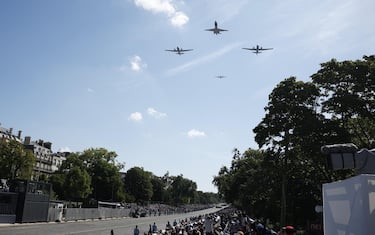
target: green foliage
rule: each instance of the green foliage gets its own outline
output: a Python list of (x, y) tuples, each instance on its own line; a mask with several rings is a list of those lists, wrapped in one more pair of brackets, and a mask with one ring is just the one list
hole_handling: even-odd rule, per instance
[(86, 170), (81, 168), (77, 166), (75, 166), (68, 171), (65, 177), (64, 187), (65, 191), (65, 197), (68, 201), (69, 200), (79, 201), (86, 198), (91, 192), (91, 188), (90, 187), (91, 183), (90, 181), (90, 177)]
[(325, 168), (325, 161), (320, 149), (323, 145), (329, 144), (353, 142), (361, 148), (373, 148), (375, 132), (375, 56), (366, 56), (360, 61), (346, 61), (340, 62), (333, 60), (322, 64), (322, 68), (312, 76), (312, 82), (297, 81), (295, 77), (288, 78), (278, 84), (269, 95), (269, 101), (265, 109), (265, 116), (253, 130), (255, 134), (255, 140), (263, 151), (249, 150), (242, 154), (238, 150), (234, 151), (233, 161), (230, 168), (222, 167), (212, 182), (218, 187), (219, 193), (227, 201), (255, 216), (273, 221), (278, 221), (278, 215), (274, 211), (280, 211), (280, 218), (282, 223), (306, 224), (306, 220), (315, 218), (314, 206), (322, 203), (321, 184), (350, 177), (353, 172), (349, 170), (333, 172)]
[(2, 138), (0, 141), (0, 178), (8, 179), (13, 179), (17, 178), (22, 179), (30, 179), (35, 162), (35, 158), (30, 150), (26, 150), (23, 145), (23, 144), (13, 140)]
[(214, 203), (219, 200), (214, 195), (196, 192), (196, 183), (181, 176), (169, 176), (168, 173), (161, 177), (156, 176), (140, 167), (133, 167), (126, 172), (124, 179), (121, 178), (120, 171), (124, 165), (116, 162), (117, 153), (106, 151), (108, 150), (102, 149), (90, 149), (86, 150), (82, 153), (73, 153), (67, 156), (66, 160), (62, 164), (59, 170), (52, 175), (49, 179), (53, 186), (53, 189), (58, 199), (86, 201), (90, 198), (100, 201), (118, 201), (135, 202), (143, 204), (153, 201), (164, 203), (173, 203), (177, 204), (182, 203), (196, 203), (202, 201), (210, 203)]
[[(62, 164), (58, 172), (54, 173), (50, 180), (53, 185), (54, 190), (60, 199), (73, 199), (80, 200), (85, 199), (89, 196), (99, 201), (122, 201), (125, 199), (123, 182), (120, 175), (120, 171), (123, 167), (123, 165), (116, 162), (117, 154), (102, 148), (97, 149), (88, 149), (81, 153), (73, 153), (68, 155), (66, 159)], [(80, 183), (82, 187), (81, 191), (73, 192), (69, 192), (72, 190), (78, 190)], [(75, 180), (72, 176), (80, 177)]]
[(211, 204), (216, 204), (220, 202), (222, 202), (221, 201), (217, 193), (207, 192), (197, 191), (196, 194), (195, 200), (197, 200), (193, 203), (198, 204), (204, 205)]
[(276, 210), (279, 200), (277, 196), (279, 191), (277, 186), (280, 182), (277, 168), (270, 167), (274, 164), (266, 164), (266, 160), (265, 153), (259, 150), (248, 149), (245, 153), (241, 154), (238, 150), (235, 150), (230, 169), (222, 169), (219, 175), (214, 178), (214, 184), (219, 188), (219, 192), (224, 189), (223, 195), (226, 201), (231, 203), (257, 218), (264, 218), (267, 214), (267, 218), (272, 219), (267, 212)]
[(159, 177), (152, 175), (151, 182), (153, 191), (151, 200), (155, 202), (164, 202), (166, 199), (166, 191), (165, 189), (166, 185), (162, 178), (163, 177)]
[(191, 204), (195, 199), (195, 193), (197, 189), (197, 187), (196, 183), (190, 180), (185, 178), (181, 175), (172, 178), (173, 181), (169, 190), (170, 193), (174, 204), (178, 205), (181, 204)]
[(57, 172), (56, 172), (50, 176), (49, 181), (52, 185), (52, 189), (55, 195), (56, 199), (60, 199), (61, 200), (65, 198), (65, 196), (64, 194), (66, 190), (64, 185), (65, 183), (65, 173)]
[[(121, 179), (120, 171), (124, 168), (124, 164), (116, 161), (117, 153), (101, 148), (96, 149), (88, 149), (81, 153), (78, 152), (69, 154), (61, 165), (58, 171), (55, 172), (48, 178), (42, 175), (43, 181), (49, 181), (52, 185), (54, 197), (60, 200), (69, 200), (85, 202), (100, 201), (119, 201), (147, 203), (150, 201), (179, 204), (184, 203), (188, 204), (193, 203), (214, 203), (218, 202), (218, 198), (216, 194), (210, 193), (197, 192), (197, 187), (195, 182), (181, 176), (169, 176), (168, 173), (161, 177), (156, 176), (149, 172), (144, 171), (143, 168), (135, 167), (128, 170), (125, 175), (125, 180)], [(30, 150), (25, 150), (23, 145), (17, 141), (5, 139), (0, 139), (0, 178), (11, 179), (15, 178), (26, 179), (30, 179), (35, 162), (35, 158)]]
[(123, 168), (123, 164), (117, 163), (116, 160), (117, 155), (114, 151), (109, 151), (103, 148), (99, 148), (97, 149), (88, 149), (79, 155), (82, 160), (83, 158), (83, 163), (87, 168), (88, 173), (91, 177), (93, 191), (92, 193), (92, 197), (100, 201), (122, 201), (124, 198), (123, 182), (122, 182), (120, 174), (120, 170)]
[(125, 185), (125, 191), (129, 194), (133, 196), (137, 202), (147, 202), (151, 200), (153, 192), (152, 189), (151, 177), (151, 173), (144, 171), (143, 168), (138, 167), (134, 167), (130, 169), (129, 169), (126, 173), (124, 181)]
[(337, 127), (342, 129), (347, 130), (350, 141), (363, 148), (371, 148), (374, 141), (375, 130), (374, 126), (375, 118), (375, 56), (364, 56), (363, 60), (339, 62), (333, 58), (331, 61), (321, 64), (321, 69), (316, 73), (311, 76), (314, 83), (319, 87), (322, 92), (322, 112), (327, 114), (337, 123)]
[[(259, 124), (253, 130), (256, 135), (254, 140), (258, 143), (259, 147), (263, 147), (263, 146), (271, 148), (276, 152), (281, 152), (293, 147), (292, 145), (301, 142), (300, 136), (308, 132), (317, 125), (319, 125), (319, 117), (316, 112), (316, 101), (319, 94), (319, 90), (314, 84), (297, 81), (295, 77), (291, 77), (279, 83), (269, 96), (268, 106), (265, 108), (266, 112), (265, 116)], [(308, 121), (309, 125), (305, 125)]]

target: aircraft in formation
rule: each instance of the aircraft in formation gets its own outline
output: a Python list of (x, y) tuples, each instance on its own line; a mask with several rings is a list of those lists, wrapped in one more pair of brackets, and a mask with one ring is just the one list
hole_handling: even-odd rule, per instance
[(168, 49), (164, 51), (174, 52), (179, 55), (181, 55), (188, 51), (192, 51), (194, 49), (184, 49), (177, 47), (171, 50), (168, 50)]
[(229, 30), (218, 28), (217, 20), (216, 22), (215, 20), (214, 24), (214, 28), (208, 29), (205, 30), (208, 31), (212, 31), (215, 35), (216, 33), (216, 35), (221, 33), (223, 31), (227, 31)]
[[(259, 54), (266, 50), (271, 50), (274, 48), (264, 48), (258, 45), (255, 46), (257, 47), (249, 48), (243, 48), (241, 49), (251, 50), (253, 53), (258, 54)], [(206, 29), (206, 31), (211, 31), (215, 34), (219, 34), (223, 31), (229, 31), (225, 29), (218, 28), (218, 24), (216, 20), (214, 23), (214, 28)], [(175, 52), (176, 54), (181, 55), (188, 51), (192, 51), (194, 49), (184, 49), (177, 47), (175, 49), (169, 50), (165, 50), (171, 52)], [(223, 78), (226, 76), (217, 76), (217, 78)]]
[(254, 53), (257, 54), (261, 53), (265, 50), (271, 50), (274, 48), (262, 48), (261, 46), (257, 45), (256, 47), (250, 48), (241, 48), (243, 49), (250, 50)]

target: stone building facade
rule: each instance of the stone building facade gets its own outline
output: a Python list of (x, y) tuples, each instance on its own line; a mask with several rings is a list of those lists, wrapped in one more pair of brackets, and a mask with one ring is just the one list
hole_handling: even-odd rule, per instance
[(23, 131), (18, 131), (17, 135), (13, 134), (13, 128), (5, 128), (0, 125), (0, 139), (4, 138), (7, 139), (11, 139), (19, 142), (23, 144), (25, 148), (31, 150), (35, 158), (36, 162), (34, 168), (31, 180), (39, 180), (41, 176), (48, 178), (53, 172), (57, 171), (59, 167), (66, 158), (69, 153), (59, 153), (61, 152), (54, 153), (52, 150), (52, 143), (44, 141), (39, 139), (40, 140), (33, 141), (30, 136), (26, 136), (23, 140), (21, 135)]

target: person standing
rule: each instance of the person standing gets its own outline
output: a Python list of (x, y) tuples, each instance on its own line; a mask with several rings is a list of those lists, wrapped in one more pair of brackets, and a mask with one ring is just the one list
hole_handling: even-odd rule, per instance
[(154, 222), (152, 227), (152, 231), (153, 233), (157, 233), (158, 231), (156, 223)]
[(139, 235), (140, 232), (137, 224), (135, 228), (134, 227), (133, 235)]

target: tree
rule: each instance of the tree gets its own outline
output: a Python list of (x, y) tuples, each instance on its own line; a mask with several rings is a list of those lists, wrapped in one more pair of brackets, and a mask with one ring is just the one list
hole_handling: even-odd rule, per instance
[(24, 148), (23, 144), (18, 142), (14, 140), (2, 138), (0, 141), (0, 178), (11, 179), (19, 178), (22, 179), (30, 179), (35, 163), (35, 158), (31, 151)]
[(217, 193), (210, 192), (206, 192), (198, 191), (196, 193), (196, 199), (194, 203), (195, 204), (207, 205), (212, 204), (216, 204), (220, 202), (220, 198), (219, 198)]
[(312, 133), (322, 125), (322, 118), (317, 112), (317, 105), (316, 101), (319, 96), (319, 89), (313, 84), (309, 82), (296, 81), (296, 77), (290, 77), (279, 83), (270, 94), (265, 116), (262, 120), (253, 130), (255, 134), (255, 139), (260, 148), (266, 148), (268, 152), (272, 153), (280, 159), (279, 164), (282, 173), (281, 192), (281, 223), (285, 225), (287, 214), (287, 192), (288, 178), (291, 178), (297, 169), (293, 168), (295, 162), (300, 161), (301, 152), (299, 147), (304, 145), (304, 143), (312, 141)]
[(229, 173), (230, 173), (227, 167), (225, 166), (224, 166), (220, 168), (220, 169), (217, 176), (214, 176), (214, 178), (212, 182), (218, 189), (218, 193), (219, 197), (224, 199), (225, 201), (230, 202), (232, 201), (230, 196), (234, 194), (230, 194), (230, 189), (231, 185), (230, 183), (231, 177)]
[(363, 61), (350, 61), (338, 62), (334, 60), (322, 64), (322, 69), (312, 76), (312, 82), (306, 82), (298, 81), (293, 77), (288, 78), (279, 83), (270, 94), (264, 118), (253, 130), (257, 142), (262, 152), (259, 156), (254, 150), (249, 150), (242, 154), (235, 149), (231, 167), (222, 167), (213, 182), (218, 188), (220, 196), (224, 196), (226, 200), (241, 208), (245, 208), (248, 212), (272, 220), (277, 219), (269, 208), (280, 208), (280, 221), (284, 226), (286, 221), (297, 224), (306, 224), (306, 220), (315, 218), (314, 206), (322, 202), (321, 184), (346, 178), (352, 175), (353, 171), (349, 170), (333, 172), (325, 168), (325, 161), (320, 149), (324, 145), (328, 144), (352, 142), (361, 147), (373, 147), (375, 131), (375, 56), (365, 56)]
[(367, 148), (371, 148), (374, 142), (375, 130), (375, 56), (364, 56), (363, 60), (339, 62), (333, 58), (331, 61), (321, 64), (321, 69), (316, 73), (311, 76), (314, 83), (319, 87), (322, 92), (322, 112), (330, 116), (331, 121), (335, 123), (337, 127), (346, 130), (345, 136), (341, 135), (342, 141), (349, 141), (353, 142), (360, 147)]
[(103, 159), (100, 159), (94, 163), (96, 164), (91, 165), (90, 170), (91, 175), (93, 183), (93, 187), (95, 188), (94, 195), (97, 200), (112, 201), (121, 201), (123, 198), (123, 183), (120, 176), (119, 169), (114, 165), (107, 162)]
[(56, 171), (58, 172), (55, 172), (50, 176), (49, 181), (51, 183), (53, 192), (55, 193), (55, 197), (60, 200), (66, 199), (65, 198), (65, 191), (66, 193), (65, 184), (65, 174), (62, 172)]
[(149, 172), (144, 171), (144, 169), (139, 167), (133, 167), (128, 170), (125, 175), (124, 181), (125, 187), (125, 192), (133, 196), (137, 202), (142, 203), (147, 202), (151, 200), (153, 191), (152, 187), (151, 178), (151, 173)]
[(227, 201), (237, 205), (238, 206), (243, 206), (236, 204), (238, 197), (238, 196), (241, 192), (239, 190), (239, 184), (237, 184), (235, 179), (234, 174), (239, 167), (241, 166), (241, 162), (239, 162), (241, 155), (240, 151), (238, 149), (234, 149), (233, 152), (233, 156), (231, 164), (231, 166), (229, 169), (225, 166), (222, 167), (219, 172), (218, 176), (215, 176), (213, 180), (214, 185), (219, 188), (218, 189), (219, 195)]
[(273, 161), (268, 160), (264, 151), (249, 149), (242, 154), (235, 148), (233, 158), (229, 169), (225, 167), (221, 169), (218, 176), (214, 177), (214, 184), (219, 187), (219, 192), (224, 191), (224, 197), (226, 201), (243, 210), (248, 214), (258, 218), (266, 218), (276, 222), (278, 216), (273, 212), (280, 207), (279, 187), (280, 183), (279, 179), (281, 174)]
[(172, 199), (172, 200), (176, 205), (183, 204), (190, 204), (194, 199), (197, 188), (197, 187), (196, 183), (190, 180), (183, 177), (183, 175), (180, 175), (176, 177), (173, 177), (173, 181), (170, 188), (169, 189)]
[[(55, 173), (51, 180), (53, 188), (58, 196), (66, 198), (72, 196), (66, 191), (65, 186), (66, 185), (73, 187), (75, 182), (66, 182), (70, 174), (76, 174), (85, 177), (86, 173), (87, 173), (89, 177), (91, 197), (96, 200), (109, 201), (123, 201), (124, 199), (123, 183), (120, 175), (120, 171), (123, 167), (123, 164), (117, 163), (116, 160), (117, 155), (115, 152), (111, 152), (103, 148), (97, 149), (88, 149), (81, 153), (72, 153), (68, 155), (66, 159), (62, 164), (58, 172)], [(87, 182), (85, 181), (81, 183)]]
[(81, 163), (86, 169), (91, 178), (92, 190), (92, 197), (97, 200), (110, 201), (122, 201), (124, 198), (123, 187), (123, 183), (120, 175), (120, 171), (124, 165), (116, 162), (117, 155), (114, 151), (109, 151), (103, 148), (90, 148), (79, 154), (79, 159), (81, 159)]
[(164, 202), (166, 198), (166, 186), (163, 180), (162, 181), (162, 177), (158, 177), (152, 174), (151, 181), (153, 191), (151, 200), (155, 202)]
[(72, 168), (67, 172), (64, 184), (65, 193), (65, 197), (68, 201), (69, 200), (81, 201), (89, 196), (91, 192), (91, 182), (90, 177), (86, 170), (81, 168), (77, 166), (76, 166)]

